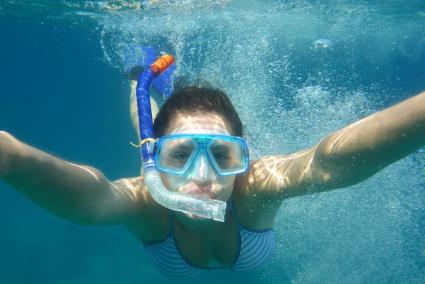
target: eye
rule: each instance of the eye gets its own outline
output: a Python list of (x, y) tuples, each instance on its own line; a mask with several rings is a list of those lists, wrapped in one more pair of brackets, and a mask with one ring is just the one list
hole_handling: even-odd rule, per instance
[(170, 153), (170, 157), (177, 160), (187, 160), (190, 156), (191, 153), (183, 151), (174, 151)]
[(181, 161), (185, 161), (189, 159), (192, 154), (194, 150), (194, 148), (192, 144), (182, 143), (181, 142), (175, 145), (171, 145), (171, 147), (168, 147), (168, 152), (167, 154), (170, 159), (180, 162)]
[(214, 158), (218, 161), (226, 161), (230, 159), (230, 156), (228, 152), (222, 151), (217, 152), (217, 151), (213, 153)]
[(232, 158), (228, 151), (214, 151), (213, 154), (215, 160), (219, 167), (223, 169), (224, 168), (229, 168), (232, 162)]

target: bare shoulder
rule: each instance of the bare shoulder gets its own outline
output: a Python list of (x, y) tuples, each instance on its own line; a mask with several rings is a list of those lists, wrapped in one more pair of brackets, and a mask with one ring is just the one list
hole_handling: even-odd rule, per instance
[(135, 235), (143, 244), (151, 243), (162, 239), (167, 234), (168, 222), (167, 210), (156, 202), (152, 198), (144, 182), (144, 178), (140, 176), (141, 177), (125, 178), (114, 181), (114, 187), (121, 195), (125, 195), (127, 199), (132, 199), (135, 207), (130, 217), (125, 224), (129, 231)]
[(141, 175), (140, 177), (124, 178), (118, 179), (113, 182), (114, 188), (117, 194), (121, 195), (125, 198), (129, 199), (138, 203), (146, 203), (148, 199), (147, 193), (148, 195), (147, 189), (144, 183), (144, 179)]
[(249, 171), (244, 175), (238, 176), (235, 183), (235, 188), (234, 197), (236, 210), (241, 223), (249, 228), (258, 229), (265, 229), (273, 227), (276, 215), (284, 199), (298, 195), (303, 191), (303, 188), (308, 186), (305, 182), (310, 174), (309, 167), (311, 164), (313, 153), (312, 148), (302, 151), (287, 155), (282, 155), (266, 156), (259, 159), (252, 163)]
[(249, 195), (259, 195), (263, 197), (271, 196), (275, 197), (280, 196), (283, 198), (291, 196), (299, 187), (304, 186), (304, 182), (311, 173), (310, 171), (314, 157), (314, 148), (310, 148), (302, 151), (286, 155), (277, 155), (265, 156), (253, 162), (248, 172), (245, 176), (241, 176), (240, 183), (243, 187), (244, 194)]

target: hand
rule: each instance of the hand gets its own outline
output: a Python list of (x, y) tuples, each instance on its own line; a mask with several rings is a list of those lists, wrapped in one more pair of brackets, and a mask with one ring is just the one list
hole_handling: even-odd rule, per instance
[(16, 142), (16, 140), (12, 135), (7, 132), (3, 131), (0, 131), (0, 178), (4, 176), (9, 172), (11, 165), (10, 161), (11, 159), (11, 155), (13, 146)]

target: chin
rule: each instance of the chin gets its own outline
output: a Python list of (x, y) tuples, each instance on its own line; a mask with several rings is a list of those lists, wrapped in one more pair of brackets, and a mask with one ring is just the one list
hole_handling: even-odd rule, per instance
[(191, 220), (208, 220), (207, 218), (201, 217), (192, 213), (183, 213), (183, 215), (187, 218)]
[(186, 217), (190, 218), (191, 219), (198, 220), (203, 219), (203, 218), (194, 214), (190, 213), (184, 213)]
[(183, 213), (183, 218), (187, 221), (192, 222), (190, 223), (194, 222), (198, 223), (211, 222), (211, 220), (207, 218), (201, 217), (197, 215), (190, 213)]

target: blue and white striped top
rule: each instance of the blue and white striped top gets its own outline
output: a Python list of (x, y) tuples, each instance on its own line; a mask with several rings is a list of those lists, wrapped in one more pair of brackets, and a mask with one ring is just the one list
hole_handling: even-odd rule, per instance
[[(264, 264), (270, 260), (274, 253), (275, 247), (275, 237), (272, 229), (258, 231), (248, 230), (242, 227), (238, 222), (232, 202), (230, 202), (230, 207), (233, 219), (238, 226), (240, 237), (238, 251), (238, 256), (230, 269), (232, 271), (250, 271)], [(166, 276), (174, 278), (178, 278), (192, 276), (202, 271), (206, 271), (214, 269), (201, 268), (190, 265), (183, 257), (175, 245), (173, 227), (174, 229), (174, 216), (170, 213), (169, 234), (164, 241), (144, 246), (149, 252), (156, 267)]]

